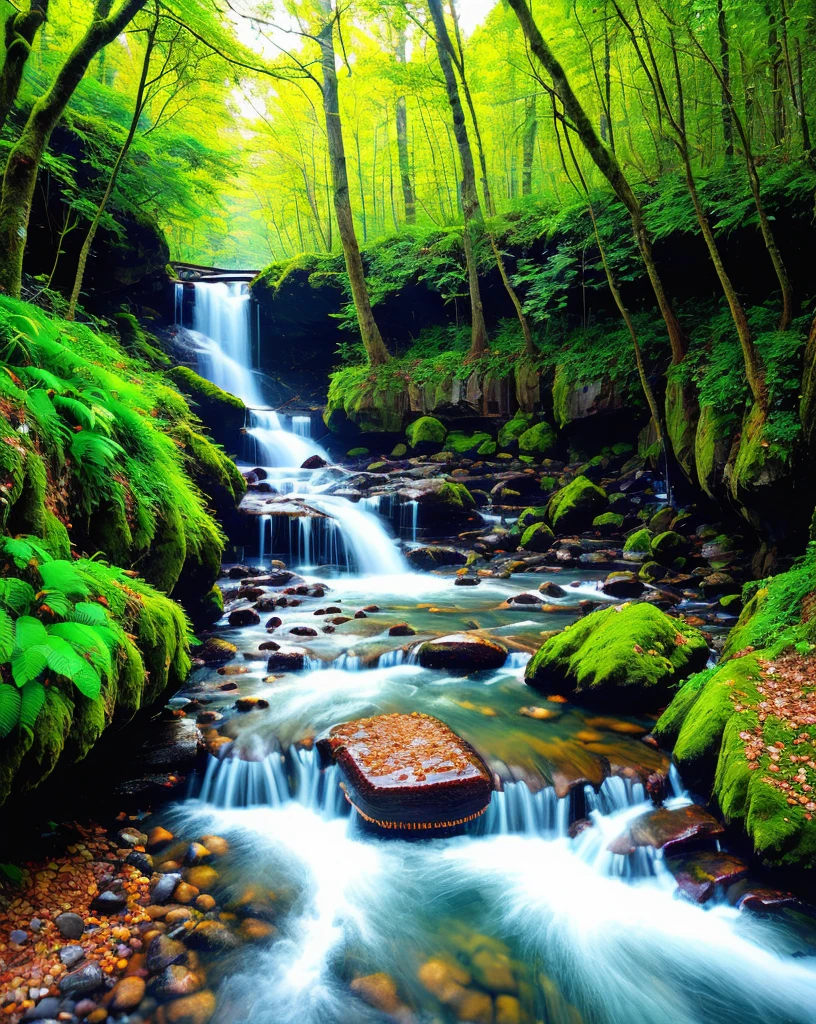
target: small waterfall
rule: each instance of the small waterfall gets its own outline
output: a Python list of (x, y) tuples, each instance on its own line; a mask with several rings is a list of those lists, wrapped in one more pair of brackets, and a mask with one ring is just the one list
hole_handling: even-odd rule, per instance
[(183, 310), (184, 286), (180, 283), (176, 283), (174, 287), (174, 325), (178, 327), (183, 326)]
[(570, 797), (558, 798), (553, 787), (547, 787), (534, 794), (524, 782), (506, 783), (502, 791), (494, 792), (488, 809), (476, 832), (486, 835), (501, 835), (518, 834), (533, 835), (549, 838), (566, 837), (570, 819)]
[(292, 432), (295, 436), (303, 438), (311, 438), (311, 417), (307, 416), (292, 416)]
[(533, 656), (527, 652), (512, 651), (508, 655), (504, 667), (506, 669), (515, 670), (524, 669)]
[(401, 535), (408, 534), (411, 542), (416, 544), (418, 531), (418, 524), (419, 502), (415, 500), (402, 503), (400, 507), (399, 525)]

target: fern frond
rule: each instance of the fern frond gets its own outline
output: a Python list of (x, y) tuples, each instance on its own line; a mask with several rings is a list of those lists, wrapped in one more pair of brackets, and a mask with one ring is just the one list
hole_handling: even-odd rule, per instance
[(20, 719), (21, 699), (20, 693), (16, 688), (6, 684), (0, 684), (0, 738), (6, 737), (15, 727)]
[(42, 683), (37, 681), (30, 681), (20, 689), (21, 703), (19, 714), (19, 723), (24, 729), (32, 730), (43, 708), (46, 697), (46, 690)]
[(54, 560), (39, 566), (39, 572), (45, 589), (61, 591), (69, 596), (82, 598), (90, 595), (88, 586), (72, 563), (66, 560)]

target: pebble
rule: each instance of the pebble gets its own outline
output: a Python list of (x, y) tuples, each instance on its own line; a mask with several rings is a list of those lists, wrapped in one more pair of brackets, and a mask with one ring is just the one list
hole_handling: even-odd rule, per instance
[(148, 850), (153, 850), (172, 841), (174, 837), (172, 833), (161, 827), (154, 827), (148, 834), (146, 846)]
[(160, 933), (151, 942), (147, 950), (146, 967), (152, 973), (157, 973), (169, 966), (184, 960), (187, 954), (187, 950), (183, 944)]
[(68, 939), (77, 939), (81, 937), (84, 931), (84, 921), (78, 914), (71, 912), (61, 913), (54, 921), (62, 937)]
[(9, 937), (12, 944), (19, 945), (25, 945), (29, 939), (28, 933), (25, 931), (20, 929), (16, 929), (10, 932)]
[(94, 990), (102, 984), (104, 976), (99, 966), (94, 963), (90, 963), (64, 976), (59, 983), (59, 988), (63, 995), (73, 997), (86, 994)]
[(60, 1006), (61, 1000), (57, 997), (46, 997), (34, 1006), (30, 1007), (26, 1012), (23, 1019), (26, 1020), (35, 1020), (39, 1021), (51, 1018), (56, 1018), (60, 1010)]
[(106, 890), (94, 898), (90, 905), (91, 911), (108, 916), (118, 914), (126, 908), (127, 904), (127, 898), (123, 893), (110, 890)]
[(64, 947), (59, 950), (59, 957), (62, 963), (70, 969), (80, 962), (84, 957), (84, 950), (79, 945), (70, 945)]
[(112, 990), (110, 1005), (112, 1009), (119, 1011), (126, 1011), (134, 1009), (138, 1006), (145, 994), (146, 987), (145, 982), (142, 978), (135, 976), (128, 976), (118, 981)]
[(171, 898), (176, 887), (182, 880), (181, 873), (170, 872), (163, 875), (156, 881), (151, 890), (151, 899), (153, 903), (160, 904), (165, 902)]

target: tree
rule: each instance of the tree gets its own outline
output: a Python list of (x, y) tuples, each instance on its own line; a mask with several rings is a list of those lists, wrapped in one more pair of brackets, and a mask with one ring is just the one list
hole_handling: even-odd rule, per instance
[(96, 0), (91, 20), (82, 36), (64, 61), (50, 87), (34, 104), (21, 134), (9, 153), (0, 193), (0, 233), (5, 249), (0, 256), (0, 290), (14, 296), (20, 296), (23, 258), (31, 208), (39, 167), (52, 133), (67, 105), (94, 57), (119, 34), (144, 5), (147, 0), (123, 0), (118, 8), (112, 12), (113, 0)]
[(48, 7), (48, 0), (31, 0), (28, 9), (22, 11), (16, 10), (7, 17), (4, 28), (5, 53), (2, 68), (0, 72), (0, 129), (2, 129), (16, 101), (25, 68), (36, 34), (45, 21)]

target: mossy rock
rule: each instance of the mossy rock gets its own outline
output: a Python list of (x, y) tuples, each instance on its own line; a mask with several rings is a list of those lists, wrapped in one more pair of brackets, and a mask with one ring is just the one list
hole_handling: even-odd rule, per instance
[(493, 443), (491, 437), (487, 432), (479, 431), (469, 435), (459, 431), (452, 431), (447, 434), (444, 441), (446, 449), (458, 454), (466, 454), (472, 452), (476, 452), (482, 445)]
[(395, 445), (391, 452), (391, 457), (396, 459), (402, 458), (407, 455), (408, 450), (407, 446), (403, 443), (399, 443)]
[(632, 561), (642, 561), (652, 554), (652, 549), (651, 547), (652, 537), (651, 531), (647, 528), (643, 528), (635, 531), (627, 537), (624, 544), (623, 553), (625, 559)]
[(639, 578), (650, 583), (659, 581), (669, 575), (669, 569), (652, 560), (647, 560), (640, 568), (638, 572)]
[(688, 540), (679, 534), (669, 530), (662, 533), (652, 539), (651, 544), (651, 552), (656, 559), (664, 564), (671, 564), (676, 558), (684, 556), (688, 551)]
[(381, 472), (386, 469), (388, 464), (384, 461), (375, 461), (377, 462), (370, 463), (367, 467), (367, 471), (376, 473)]
[(547, 521), (547, 510), (546, 506), (539, 506), (537, 507), (529, 507), (524, 510), (519, 517), (517, 523), (518, 527), (522, 532), (530, 526), (537, 523), (543, 523)]
[(532, 415), (528, 413), (524, 413), (518, 412), (513, 419), (500, 428), (498, 435), (498, 443), (499, 447), (505, 448), (518, 441), (521, 435), (528, 430), (532, 419)]
[(708, 645), (702, 633), (646, 603), (616, 606), (591, 613), (546, 642), (528, 664), (525, 677), (528, 684), (545, 692), (556, 692), (577, 702), (617, 710), (646, 711), (664, 706), (670, 698), (673, 687), (691, 673), (703, 668), (708, 658)]
[(604, 490), (583, 476), (578, 476), (565, 487), (556, 492), (549, 501), (547, 508), (548, 519), (553, 529), (563, 533), (582, 530), (588, 528), (594, 519), (607, 504), (607, 496)]
[(544, 552), (550, 549), (554, 540), (554, 535), (547, 523), (539, 522), (527, 527), (522, 534), (520, 546), (529, 551), (540, 552)]
[(442, 444), (445, 440), (447, 433), (445, 426), (435, 417), (423, 416), (416, 420), (407, 427), (406, 434), (409, 445), (414, 448), (421, 444)]
[(165, 376), (170, 378), (182, 393), (192, 401), (199, 416), (211, 431), (214, 438), (226, 448), (235, 445), (235, 440), (246, 421), (246, 407), (241, 399), (225, 391), (204, 378), (188, 367), (176, 366), (166, 371)]
[(160, 349), (158, 339), (146, 333), (134, 315), (128, 312), (121, 312), (113, 315), (123, 346), (127, 352), (135, 358), (144, 359), (153, 366), (162, 368), (171, 366), (171, 359)]
[(354, 459), (362, 459), (370, 454), (370, 450), (364, 447), (357, 447), (350, 449), (347, 453), (347, 457)]
[(495, 441), (491, 440), (486, 440), (477, 448), (477, 454), (484, 457), (488, 457), (494, 455), (497, 450), (497, 445)]
[(524, 431), (518, 438), (518, 445), (521, 453), (532, 455), (542, 458), (552, 455), (557, 445), (557, 436), (552, 426), (545, 422), (541, 422)]
[(611, 512), (605, 512), (595, 518), (592, 523), (593, 527), (602, 529), (608, 527), (615, 529), (620, 529), (624, 522), (624, 516), (619, 513)]
[(542, 476), (539, 482), (539, 486), (542, 492), (549, 495), (557, 486), (558, 482), (555, 477), (549, 476)]

